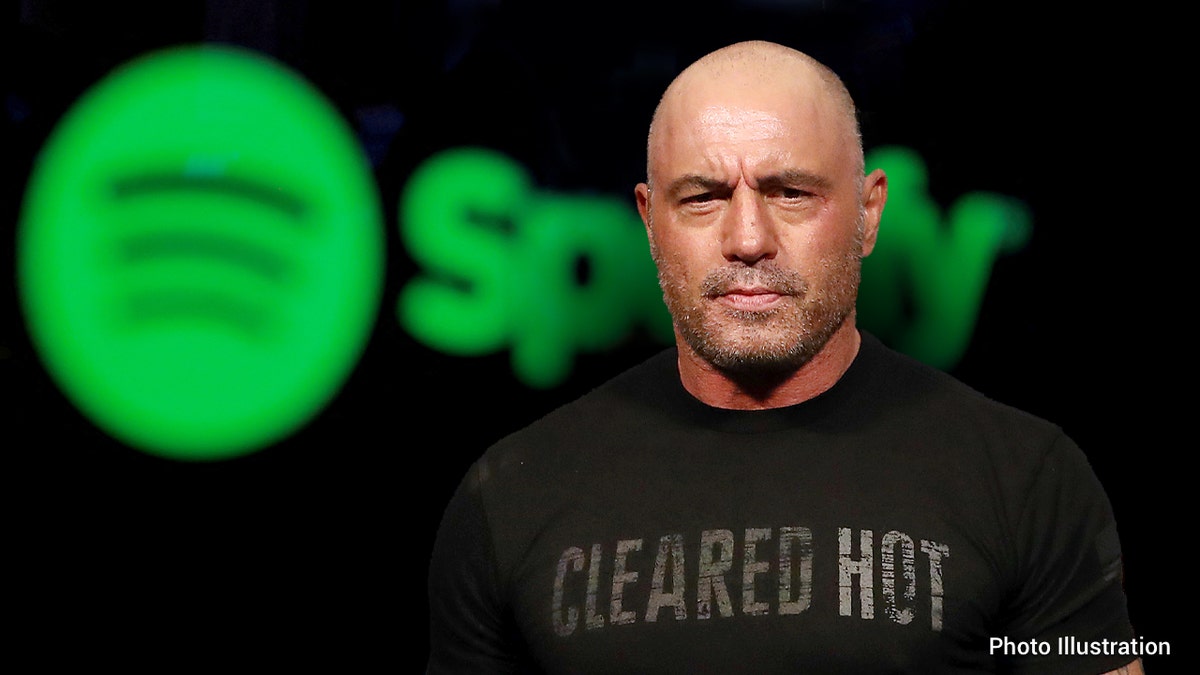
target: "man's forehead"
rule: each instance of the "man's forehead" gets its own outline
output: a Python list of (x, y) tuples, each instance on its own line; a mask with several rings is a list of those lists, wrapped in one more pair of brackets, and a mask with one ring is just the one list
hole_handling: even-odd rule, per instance
[(811, 101), (788, 106), (760, 107), (752, 103), (717, 103), (669, 113), (665, 118), (652, 148), (651, 163), (670, 173), (706, 173), (713, 176), (744, 169), (756, 172), (793, 168), (813, 169), (839, 154), (845, 137), (836, 117), (822, 112)]
[(666, 99), (660, 109), (654, 134), (666, 139), (685, 137), (702, 137), (709, 140), (730, 140), (749, 141), (795, 135), (813, 130), (831, 134), (841, 122), (841, 113), (833, 98), (817, 83), (787, 79), (778, 82), (714, 81), (685, 82)]
[(712, 105), (701, 108), (698, 113), (699, 129), (715, 136), (743, 138), (747, 140), (777, 138), (785, 133), (785, 125), (776, 112), (758, 109), (720, 105)]

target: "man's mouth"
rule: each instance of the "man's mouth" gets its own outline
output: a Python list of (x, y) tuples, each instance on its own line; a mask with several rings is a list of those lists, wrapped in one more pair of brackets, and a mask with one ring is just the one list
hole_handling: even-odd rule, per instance
[(744, 311), (765, 311), (773, 308), (785, 298), (785, 294), (763, 287), (735, 287), (714, 295), (713, 299), (732, 309)]
[(754, 268), (744, 267), (723, 267), (711, 271), (702, 282), (700, 289), (704, 297), (729, 310), (753, 313), (768, 313), (777, 309), (791, 298), (803, 297), (807, 291), (807, 283), (798, 273), (784, 269), (768, 261), (768, 263)]

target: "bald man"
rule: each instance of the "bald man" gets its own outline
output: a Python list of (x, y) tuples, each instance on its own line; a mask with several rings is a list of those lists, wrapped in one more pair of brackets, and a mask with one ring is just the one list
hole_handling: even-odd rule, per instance
[(1081, 451), (1056, 426), (983, 397), (940, 372), (891, 351), (854, 325), (861, 259), (873, 246), (887, 197), (887, 179), (879, 170), (866, 174), (854, 103), (834, 73), (804, 54), (771, 43), (749, 42), (716, 51), (687, 68), (666, 90), (655, 113), (648, 138), (647, 182), (634, 189), (675, 331), (677, 345), (490, 447), (466, 475), (444, 515), (430, 567), (431, 652), (428, 672), (665, 673), (1068, 673), (1141, 672), (1120, 582), (1120, 549), (1110, 504)]

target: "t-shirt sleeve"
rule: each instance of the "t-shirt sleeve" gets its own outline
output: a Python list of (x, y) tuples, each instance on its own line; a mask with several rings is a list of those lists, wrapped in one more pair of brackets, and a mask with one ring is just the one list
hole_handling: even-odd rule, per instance
[(1089, 644), (1100, 641), (1127, 641), (1133, 637), (1122, 582), (1121, 550), (1111, 503), (1083, 453), (1066, 435), (1060, 435), (1045, 456), (1022, 506), (1016, 531), (1017, 561), (1017, 583), (1003, 635), (1015, 641), (1035, 640), (1049, 645), (1049, 654), (1012, 658), (1005, 673), (1103, 673), (1131, 662), (1135, 657), (1112, 654), (1078, 654), (1071, 641)]
[(446, 673), (514, 673), (520, 670), (514, 650), (514, 643), (507, 619), (508, 615), (501, 598), (490, 533), (482, 501), (478, 466), (474, 466), (462, 480), (445, 511), (437, 533), (431, 558), (428, 585), (430, 616), (430, 652), (427, 670), (428, 675)]

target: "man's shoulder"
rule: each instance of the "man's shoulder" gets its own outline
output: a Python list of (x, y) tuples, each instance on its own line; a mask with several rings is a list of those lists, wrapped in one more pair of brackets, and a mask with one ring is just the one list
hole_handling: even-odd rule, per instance
[(863, 353), (873, 372), (866, 387), (862, 405), (878, 411), (877, 428), (886, 429), (905, 442), (919, 447), (923, 452), (938, 453), (967, 464), (1008, 466), (1012, 473), (1026, 475), (1036, 472), (1048, 454), (1056, 448), (1073, 443), (1058, 423), (1023, 408), (992, 397), (951, 374), (887, 347), (875, 338), (865, 339)]
[(863, 364), (873, 371), (873, 381), (879, 395), (902, 400), (911, 399), (924, 403), (931, 414), (955, 413), (1001, 419), (1020, 425), (1030, 425), (1048, 430), (1056, 429), (1057, 425), (1031, 412), (994, 398), (948, 372), (934, 367), (885, 345), (877, 338), (864, 332), (862, 355), (868, 363)]

